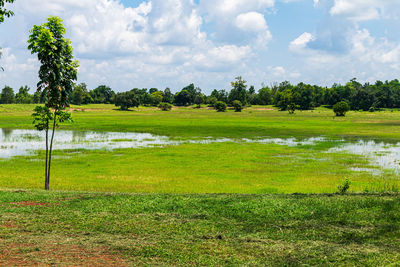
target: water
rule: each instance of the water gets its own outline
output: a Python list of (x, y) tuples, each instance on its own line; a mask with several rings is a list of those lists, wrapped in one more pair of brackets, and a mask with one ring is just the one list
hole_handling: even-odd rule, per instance
[[(328, 152), (333, 152), (346, 153), (358, 155), (363, 156), (369, 159), (371, 165), (383, 169), (392, 170), (396, 172), (396, 173), (400, 173), (400, 143), (394, 144), (390, 144), (382, 142), (370, 141), (359, 140), (358, 142), (350, 143), (343, 143), (336, 147), (330, 149)], [(370, 169), (370, 172), (376, 173), (377, 169)], [(365, 169), (359, 171), (366, 171)]]
[[(145, 133), (137, 133), (77, 131), (66, 131), (58, 130), (56, 133), (53, 148), (55, 150), (68, 150), (86, 149), (90, 150), (101, 149), (105, 149), (110, 150), (122, 148), (141, 148), (172, 145), (178, 145), (186, 143), (201, 144), (222, 143), (226, 142), (247, 143), (275, 144), (293, 147), (303, 145), (308, 145), (312, 146), (324, 142), (331, 141), (323, 137), (316, 137), (300, 140), (293, 138), (261, 138), (252, 139), (242, 138), (238, 139), (222, 138), (217, 139), (209, 137), (197, 140), (172, 140), (166, 136), (162, 136)], [(355, 171), (368, 171), (376, 173), (381, 169), (392, 170), (400, 174), (400, 143), (394, 144), (390, 144), (382, 142), (369, 141), (347, 142), (344, 140), (337, 140), (335, 146), (327, 150), (326, 152), (354, 154), (366, 157), (370, 162), (371, 168), (364, 168), (352, 169)], [(0, 158), (10, 158), (16, 156), (32, 155), (36, 151), (44, 149), (45, 141), (45, 133), (34, 130), (22, 130), (0, 129)]]
[[(209, 137), (198, 140), (186, 140), (182, 141), (172, 140), (165, 136), (160, 136), (147, 133), (131, 133), (113, 132), (69, 131), (57, 130), (55, 136), (53, 150), (80, 149), (86, 149), (90, 150), (99, 149), (104, 149), (111, 150), (121, 148), (141, 148), (171, 145), (179, 145), (184, 143), (205, 144), (229, 142), (243, 142), (274, 143), (282, 145), (293, 146), (309, 144), (324, 140), (321, 138), (313, 138), (301, 141), (297, 141), (293, 138), (285, 139), (276, 138), (250, 139), (240, 139), (220, 138), (216, 139)], [(0, 158), (9, 158), (17, 156), (31, 155), (34, 151), (43, 150), (45, 143), (45, 132), (41, 132), (34, 130), (19, 130), (1, 129), (0, 134)]]
[[(76, 149), (87, 149), (91, 150), (98, 149), (108, 149), (110, 150), (120, 148), (142, 148), (170, 144), (172, 143), (167, 136), (158, 136), (146, 133), (129, 133), (107, 132), (96, 132), (66, 131), (58, 130), (55, 134), (53, 149), (55, 150)], [(38, 150), (43, 150), (45, 145), (45, 132), (41, 132), (33, 130), (17, 130), (1, 129), (0, 134), (0, 158), (10, 158), (16, 156), (20, 156), (29, 155)]]

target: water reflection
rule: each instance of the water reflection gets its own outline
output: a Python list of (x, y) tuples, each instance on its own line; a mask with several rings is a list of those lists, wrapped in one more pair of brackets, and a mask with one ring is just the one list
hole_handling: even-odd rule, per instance
[(3, 139), (6, 140), (12, 135), (13, 131), (13, 129), (10, 129), (5, 128), (1, 129), (0, 141), (1, 140)]

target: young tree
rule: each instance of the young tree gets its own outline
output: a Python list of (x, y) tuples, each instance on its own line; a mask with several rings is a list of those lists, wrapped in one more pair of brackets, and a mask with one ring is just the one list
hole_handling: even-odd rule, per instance
[[(49, 190), (52, 151), (55, 129), (59, 123), (66, 121), (71, 121), (71, 114), (64, 110), (69, 105), (68, 98), (72, 91), (74, 85), (73, 81), (77, 79), (77, 70), (79, 63), (73, 58), (73, 49), (71, 45), (71, 41), (63, 37), (66, 31), (61, 18), (52, 16), (47, 19), (47, 22), (39, 26), (35, 25), (30, 32), (28, 43), (28, 49), (30, 49), (32, 54), (37, 54), (40, 63), (38, 91), (42, 93), (45, 99), (45, 105), (36, 107), (32, 115), (34, 118), (34, 124), (37, 130), (41, 131), (45, 131), (46, 141), (45, 189)], [(49, 129), (52, 128), (52, 133), (49, 141)]]

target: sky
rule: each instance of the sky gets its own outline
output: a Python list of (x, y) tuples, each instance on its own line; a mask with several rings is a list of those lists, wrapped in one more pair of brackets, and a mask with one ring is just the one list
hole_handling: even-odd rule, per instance
[(2, 52), (0, 64), (4, 69), (0, 74), (0, 89), (9, 84), (15, 90), (25, 84), (34, 90), (38, 81), (39, 62), (36, 55), (31, 55), (26, 46), (30, 28), (45, 22), (49, 15), (61, 16), (67, 29), (67, 37), (71, 39), (75, 56), (80, 63), (78, 82), (85, 82), (90, 90), (103, 84), (118, 92), (138, 88), (170, 88), (174, 93), (192, 82), (208, 94), (214, 89), (230, 89), (230, 83), (239, 75), (256, 88), (287, 80), (293, 83), (303, 82), (330, 87), (334, 83), (345, 83), (355, 77), (361, 82), (370, 82), (400, 78), (400, 0), (146, 0), (17, 0), (14, 4), (5, 5), (14, 11), (15, 16), (0, 24), (0, 45)]

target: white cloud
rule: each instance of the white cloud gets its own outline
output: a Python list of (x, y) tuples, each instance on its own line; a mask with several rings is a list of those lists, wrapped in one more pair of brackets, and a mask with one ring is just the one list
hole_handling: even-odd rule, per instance
[[(0, 35), (5, 36), (0, 45), (13, 47), (14, 54), (6, 50), (1, 61), (4, 68), (24, 70), (31, 61), (29, 73), (16, 72), (11, 83), (23, 83), (36, 84), (38, 67), (36, 57), (28, 55), (26, 41), (31, 27), (44, 22), (49, 13), (64, 18), (68, 36), (71, 40), (77, 57), (81, 64), (79, 72), (79, 81), (87, 82), (91, 88), (101, 83), (109, 84), (117, 90), (125, 90), (134, 86), (141, 87), (176, 85), (195, 79), (189, 82), (198, 82), (204, 85), (210, 83), (210, 77), (203, 78), (210, 71), (220, 82), (224, 77), (226, 85), (236, 75), (245, 72), (248, 68), (247, 64), (255, 55), (253, 51), (266, 46), (271, 37), (264, 15), (260, 12), (273, 6), (274, 0), (252, 0), (248, 1), (230, 0), (218, 0), (213, 6), (209, 0), (196, 5), (193, 1), (181, 0), (153, 0), (145, 1), (135, 8), (125, 7), (117, 0), (31, 0), (29, 6), (21, 1), (16, 1), (14, 8), (16, 16), (6, 23), (7, 28), (0, 28)], [(225, 19), (222, 24), (236, 28), (237, 36), (241, 41), (220, 43), (210, 37), (214, 31), (206, 32), (202, 30), (206, 15), (218, 22), (221, 14)], [(11, 32), (18, 33), (18, 47), (14, 47), (15, 42), (8, 38)], [(4, 72), (2, 81), (11, 80), (11, 76), (6, 76)]]
[(305, 32), (302, 34), (297, 38), (291, 42), (289, 46), (289, 50), (293, 52), (300, 53), (304, 52), (304, 50), (309, 42), (315, 40), (315, 38), (311, 33)]
[(385, 13), (385, 12), (389, 10), (392, 5), (398, 5), (398, 0), (334, 0), (334, 4), (329, 13), (333, 16), (343, 16), (348, 18), (354, 21), (363, 21), (377, 19), (381, 18)]
[(245, 13), (239, 14), (236, 18), (236, 19), (235, 23), (238, 28), (244, 31), (259, 32), (268, 30), (267, 29), (267, 24), (266, 22), (263, 14), (256, 12), (247, 12), (249, 13)]

